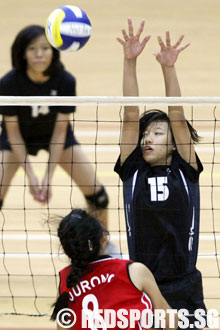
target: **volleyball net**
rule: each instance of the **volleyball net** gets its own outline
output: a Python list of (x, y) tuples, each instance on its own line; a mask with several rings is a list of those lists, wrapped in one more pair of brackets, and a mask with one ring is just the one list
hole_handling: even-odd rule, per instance
[[(183, 105), (186, 117), (203, 139), (195, 148), (204, 166), (200, 181), (201, 207), (200, 242), (197, 267), (202, 271), (205, 301), (208, 309), (216, 309), (220, 312), (220, 208), (219, 204), (220, 184), (220, 98), (216, 97), (210, 98), (203, 97), (195, 98), (189, 97), (185, 98), (141, 97), (0, 97), (0, 106), (15, 105), (22, 105), (34, 107), (42, 107), (64, 105), (77, 105), (77, 111), (71, 115), (71, 122), (76, 136), (95, 171), (96, 175), (105, 187), (109, 197), (108, 213), (110, 238), (124, 256), (128, 255), (122, 193), (122, 184), (113, 169), (120, 152), (119, 146), (122, 126), (123, 110), (124, 105), (138, 105), (141, 113), (148, 109), (157, 108), (166, 111), (169, 105)], [(56, 298), (58, 287), (58, 272), (69, 263), (59, 248), (59, 243), (56, 235), (57, 223), (49, 220), (57, 216), (64, 216), (74, 207), (86, 208), (85, 199), (77, 184), (58, 166), (56, 169), (52, 183), (52, 197), (50, 201), (43, 205), (33, 200), (29, 192), (28, 180), (23, 169), (20, 167), (13, 178), (0, 215), (0, 315), (31, 315), (42, 316), (51, 314), (51, 305)], [(30, 156), (31, 163), (38, 177), (42, 177), (48, 162), (48, 152), (40, 151), (36, 157)]]

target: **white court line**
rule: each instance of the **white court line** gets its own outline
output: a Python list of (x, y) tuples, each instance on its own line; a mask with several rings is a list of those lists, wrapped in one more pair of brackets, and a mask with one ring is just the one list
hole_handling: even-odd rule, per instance
[[(0, 237), (4, 239), (2, 240), (13, 240), (11, 241), (18, 240), (24, 240), (29, 239), (27, 240), (47, 241), (51, 240), (58, 241), (58, 237), (56, 235), (42, 234), (4, 234), (4, 231), (3, 233)], [(212, 241), (216, 240), (220, 240), (220, 235), (216, 235), (212, 234), (213, 235), (200, 235), (199, 240), (205, 241), (207, 240)], [(110, 234), (111, 241), (112, 240), (119, 240), (119, 238), (120, 236), (120, 240), (126, 240), (126, 234), (121, 234), (119, 237), (119, 234)]]
[[(15, 259), (19, 258), (20, 259), (25, 258), (27, 259), (29, 255), (29, 257), (34, 259), (43, 258), (41, 259), (56, 258), (67, 258), (64, 254), (52, 253), (42, 253), (44, 254), (36, 253), (17, 253), (19, 254), (11, 253), (0, 253), (0, 258)], [(23, 234), (3, 234), (1, 238), (3, 237), (3, 240), (13, 240), (11, 241), (20, 240), (26, 240), (27, 236), (28, 236), (28, 240), (46, 241), (50, 240), (50, 239), (58, 242), (58, 238), (54, 235), (43, 234), (31, 234), (27, 235)], [(203, 252), (202, 254), (198, 254), (198, 258), (203, 259), (213, 259), (220, 258), (220, 254), (216, 254)], [(215, 235), (200, 235), (200, 241), (205, 240), (214, 241), (214, 236)], [(115, 241), (119, 239), (119, 235), (115, 234), (111, 234), (111, 239)], [(121, 234), (120, 239), (121, 240), (126, 240), (126, 234)], [(215, 240), (220, 240), (220, 235), (216, 235)], [(128, 258), (128, 255), (127, 257), (123, 256), (124, 259)]]
[[(111, 153), (115, 152), (119, 153), (120, 151), (120, 146), (118, 145), (87, 145), (82, 143), (81, 145), (84, 151), (94, 153), (95, 151), (98, 152), (104, 152)], [(197, 152), (203, 152), (212, 153), (214, 149), (216, 153), (220, 151), (220, 147), (217, 147), (213, 145), (213, 147), (209, 147), (197, 146), (195, 148)]]
[[(55, 258), (62, 259), (64, 258), (68, 260), (68, 259), (66, 256), (66, 255), (55, 253), (41, 253), (43, 254), (37, 253), (28, 253), (30, 254), (24, 253), (16, 253), (18, 254), (12, 253), (0, 253), (0, 260), (1, 258), (8, 259), (22, 259), (27, 258), (25, 259), (31, 258), (36, 259), (40, 258), (42, 259)], [(202, 255), (199, 254), (198, 257), (200, 259), (216, 259), (216, 258), (220, 259), (220, 254), (202, 253)], [(123, 253), (123, 259), (125, 255)], [(128, 259), (128, 254), (127, 257)]]
[[(120, 136), (120, 130), (99, 130), (99, 128), (96, 132), (96, 130), (81, 130), (76, 128), (74, 131), (75, 135), (81, 137), (96, 137), (97, 133), (98, 135), (98, 137), (116, 137)], [(201, 131), (199, 130), (198, 132), (201, 137), (214, 137), (214, 130), (212, 131)], [(215, 135), (215, 137), (219, 137), (220, 136), (220, 132), (216, 130)]]
[[(80, 131), (75, 130), (75, 133), (76, 137), (96, 137), (97, 134), (97, 137), (120, 137), (120, 131), (118, 130), (97, 130), (99, 131), (92, 130), (88, 131), (84, 130), (78, 130)], [(94, 152), (94, 148), (96, 151), (103, 152), (119, 152), (120, 148), (119, 145), (114, 146), (110, 145), (93, 145), (89, 146), (82, 143), (83, 149), (88, 152)], [(220, 151), (220, 147), (208, 146), (197, 145), (196, 147), (195, 147), (198, 152), (213, 152), (213, 150), (218, 151)], [(214, 131), (200, 131), (199, 134), (202, 137), (209, 137), (214, 138)], [(215, 138), (220, 136), (220, 132), (216, 130), (215, 134)]]

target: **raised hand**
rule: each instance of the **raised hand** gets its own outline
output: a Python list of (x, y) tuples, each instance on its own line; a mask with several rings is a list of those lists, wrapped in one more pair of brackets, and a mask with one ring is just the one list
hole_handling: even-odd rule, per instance
[(146, 44), (149, 40), (151, 36), (149, 35), (148, 35), (144, 38), (142, 42), (139, 41), (142, 32), (143, 32), (145, 22), (146, 21), (142, 20), (140, 26), (136, 35), (134, 35), (133, 28), (132, 20), (128, 17), (128, 35), (125, 29), (122, 29), (122, 31), (123, 39), (119, 38), (117, 38), (117, 39), (124, 49), (124, 55), (126, 59), (135, 59), (143, 50)]
[(161, 37), (162, 36), (158, 36), (158, 42), (160, 46), (161, 47), (160, 52), (155, 52), (153, 53), (155, 56), (158, 62), (163, 66), (171, 67), (174, 66), (174, 65), (177, 60), (179, 54), (191, 44), (189, 43), (188, 43), (183, 46), (178, 48), (184, 38), (184, 35), (181, 35), (177, 42), (172, 46), (171, 43), (170, 34), (168, 30), (166, 33), (166, 46)]

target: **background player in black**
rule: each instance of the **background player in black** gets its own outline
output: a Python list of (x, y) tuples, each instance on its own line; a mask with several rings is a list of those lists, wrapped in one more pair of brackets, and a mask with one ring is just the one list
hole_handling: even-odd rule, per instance
[[(63, 269), (60, 273), (60, 293), (55, 304), (51, 319), (56, 320), (57, 313), (64, 308), (73, 308), (78, 318), (82, 313), (82, 309), (83, 303), (80, 299), (80, 294), (72, 303), (69, 293), (80, 281), (87, 282), (88, 278), (100, 276), (105, 276), (106, 272), (110, 274), (114, 273), (114, 278), (110, 281), (103, 281), (103, 285), (96, 291), (95, 286), (87, 292), (83, 291), (82, 295), (85, 299), (92, 295), (97, 299), (98, 309), (110, 308), (116, 311), (120, 309), (139, 309), (141, 313), (147, 304), (149, 309), (161, 309), (166, 311), (170, 307), (162, 296), (153, 276), (149, 269), (141, 263), (132, 262), (128, 260), (113, 259), (105, 254), (105, 247), (108, 241), (108, 232), (104, 229), (96, 218), (82, 209), (74, 209), (60, 221), (57, 233), (62, 247), (71, 262), (70, 266)], [(166, 317), (166, 329), (169, 329), (169, 316), (167, 312)], [(146, 293), (149, 304), (142, 303), (145, 299), (142, 292)], [(142, 327), (136, 321), (134, 329), (142, 329)], [(89, 307), (93, 310), (94, 306), (88, 303)], [(80, 324), (75, 329), (81, 329)], [(62, 329), (58, 324), (57, 329)]]
[[(47, 107), (13, 106), (1, 107), (1, 111), (3, 115), (2, 130), (0, 137), (1, 160), (0, 175), (1, 184), (0, 195), (0, 201), (1, 207), (12, 178), (21, 164), (24, 169), (29, 181), (30, 191), (35, 200), (44, 203), (51, 197), (51, 183), (57, 163), (70, 175), (84, 195), (90, 207), (101, 210), (101, 219), (107, 227), (107, 213), (108, 197), (93, 168), (78, 142), (76, 140), (70, 122), (70, 114), (75, 111), (75, 107), (59, 106)], [(12, 69), (0, 80), (0, 95), (19, 96), (75, 96), (76, 83), (75, 79), (69, 72), (65, 71), (60, 59), (60, 53), (50, 46), (45, 36), (45, 31), (43, 27), (36, 25), (30, 25), (20, 31), (14, 40), (11, 51)], [(48, 164), (41, 184), (38, 179), (29, 160), (28, 154), (36, 155), (40, 149), (47, 149), (50, 153)]]
[[(197, 133), (185, 118), (182, 106), (174, 106), (168, 108), (168, 115), (160, 110), (154, 110), (146, 111), (139, 120), (139, 107), (125, 107), (121, 145), (121, 154), (116, 164), (115, 169), (122, 179), (124, 188), (124, 202), (129, 250), (130, 257), (136, 261), (142, 262), (149, 267), (156, 279), (162, 293), (172, 307), (188, 309), (189, 313), (193, 313), (198, 308), (204, 308), (201, 274), (196, 268), (196, 264), (198, 249), (199, 227), (199, 175), (203, 169), (194, 149), (194, 143), (199, 141)], [(122, 29), (123, 39), (118, 38), (124, 49), (124, 63), (123, 92), (125, 96), (138, 96), (138, 86), (136, 72), (136, 61), (150, 38), (148, 34), (141, 43), (139, 39), (144, 27), (143, 20), (138, 31), (134, 36), (132, 21), (128, 19), (129, 31)], [(166, 32), (166, 44), (159, 35), (158, 40), (161, 50), (153, 53), (161, 66), (165, 83), (166, 96), (181, 96), (180, 89), (174, 65), (179, 55), (189, 44), (179, 47), (183, 39), (183, 34), (172, 47), (169, 32)]]

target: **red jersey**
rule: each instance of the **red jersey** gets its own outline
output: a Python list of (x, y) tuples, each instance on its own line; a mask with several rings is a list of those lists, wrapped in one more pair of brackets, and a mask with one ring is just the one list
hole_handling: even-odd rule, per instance
[[(152, 304), (150, 298), (144, 293), (136, 288), (131, 281), (128, 272), (128, 266), (132, 261), (116, 259), (106, 256), (89, 264), (86, 275), (84, 275), (76, 286), (70, 289), (66, 288), (66, 279), (70, 272), (71, 266), (64, 268), (60, 273), (60, 294), (67, 291), (69, 294), (69, 302), (68, 307), (76, 313), (76, 322), (72, 329), (82, 330), (82, 309), (94, 311), (100, 310), (100, 317), (106, 319), (106, 313), (104, 316), (105, 310), (114, 310), (117, 320), (113, 329), (122, 329), (118, 325), (118, 321), (124, 321), (128, 323), (128, 325), (125, 329), (130, 329), (130, 322), (131, 310), (136, 310), (141, 312), (146, 309), (152, 311)], [(135, 324), (132, 322), (132, 329), (146, 329), (141, 326), (140, 320), (135, 320)], [(87, 323), (86, 329), (93, 329)], [(111, 318), (108, 313), (107, 318), (109, 321)], [(121, 313), (123, 314), (123, 318), (121, 318)]]

